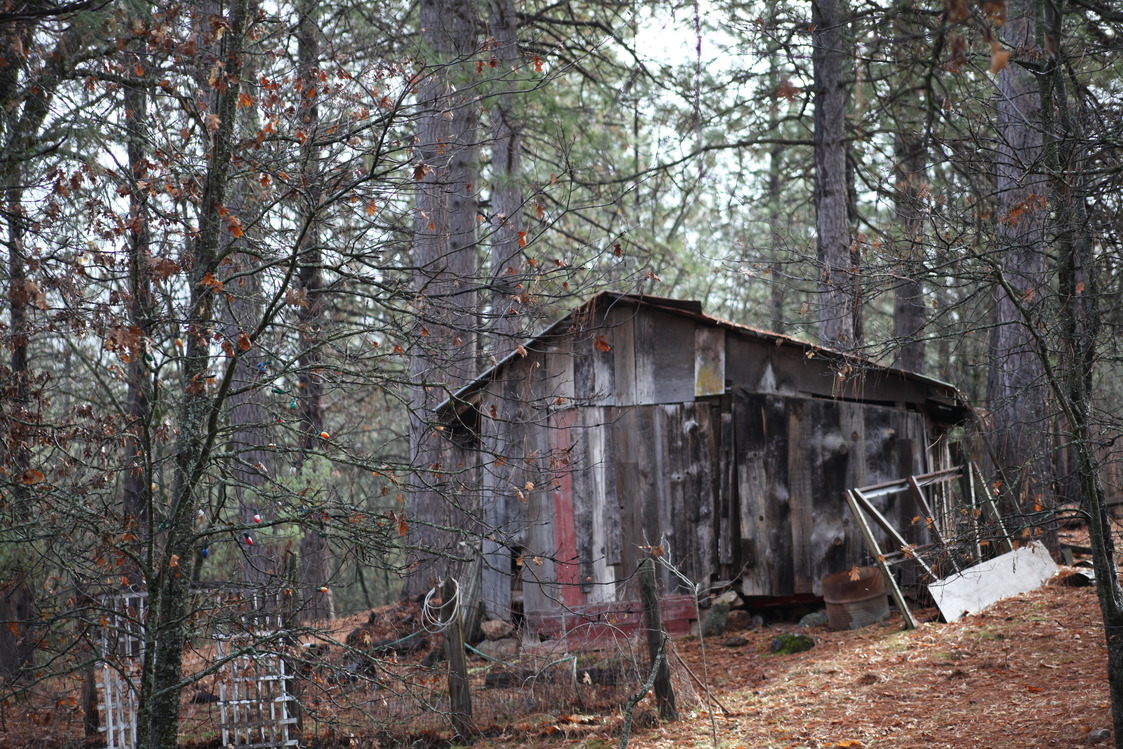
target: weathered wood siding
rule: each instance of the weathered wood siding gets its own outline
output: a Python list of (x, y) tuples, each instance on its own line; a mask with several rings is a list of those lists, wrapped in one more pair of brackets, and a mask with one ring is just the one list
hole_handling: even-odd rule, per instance
[[(779, 596), (821, 593), (820, 578), (860, 562), (865, 551), (859, 531), (853, 526), (843, 493), (847, 488), (881, 482), (926, 470), (926, 423), (921, 413), (848, 401), (742, 393), (734, 399), (734, 444), (725, 446), (727, 459), (737, 466), (737, 498), (739, 506), (741, 564), (745, 569), (741, 585), (745, 595)], [(909, 497), (883, 498), (880, 509), (904, 528), (917, 514)]]
[(689, 586), (672, 571), (677, 570), (690, 581), (708, 581), (716, 566), (717, 551), (714, 533), (714, 513), (717, 502), (720, 414), (714, 402), (699, 402), (616, 409), (609, 427), (616, 476), (615, 493), (623, 530), (621, 541), (621, 572), (629, 577), (628, 597), (638, 597), (638, 589), (630, 580), (641, 560), (655, 547), (662, 556), (659, 572), (665, 592), (686, 591)]
[[(656, 546), (664, 556), (659, 575), (666, 594), (682, 593), (739, 575), (744, 594), (772, 596), (819, 593), (821, 577), (863, 561), (864, 547), (843, 499), (843, 490), (928, 470), (925, 452), (933, 427), (915, 407), (925, 402), (924, 384), (874, 369), (857, 386), (840, 378), (834, 364), (808, 356), (801, 346), (777, 343), (686, 315), (621, 301), (594, 312), (586, 310), (533, 346), (527, 356), (509, 359), (474, 396), (479, 418), (480, 521), (484, 530), (479, 578), (487, 615), (508, 619), (520, 593), (527, 613), (587, 608), (639, 597), (633, 577), (639, 562)], [(904, 526), (917, 514), (907, 501), (882, 501), (884, 512)]]

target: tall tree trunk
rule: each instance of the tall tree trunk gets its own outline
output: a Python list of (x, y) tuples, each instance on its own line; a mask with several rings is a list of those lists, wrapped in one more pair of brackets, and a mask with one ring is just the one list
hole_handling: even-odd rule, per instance
[(1052, 432), (1053, 418), (1042, 362), (1047, 353), (1040, 351), (1031, 327), (1039, 322), (1048, 288), (1046, 282), (1046, 225), (1048, 185), (1039, 165), (1043, 154), (1041, 93), (1033, 72), (1016, 61), (1025, 60), (1035, 64), (1042, 54), (1036, 17), (1040, 0), (1011, 0), (1007, 5), (1007, 18), (1001, 29), (1002, 42), (1015, 52), (1010, 64), (998, 73), (996, 186), (997, 190), (997, 239), (1003, 283), (995, 287), (995, 323), (991, 340), (991, 360), (988, 381), (988, 404), (992, 421), (991, 443), (998, 485), (1015, 509), (1026, 515), (1026, 524), (1049, 530), (1046, 535), (1055, 545), (1055, 526), (1052, 521), (1053, 493), (1048, 435)]
[(859, 292), (857, 258), (851, 247), (849, 225), (845, 123), (848, 84), (846, 78), (846, 14), (842, 0), (815, 0), (812, 5), (814, 29), (813, 35), (815, 197), (817, 239), (819, 339), (823, 344), (844, 350), (854, 349), (858, 342)]
[(459, 465), (442, 457), (451, 448), (434, 423), (434, 407), (473, 376), (477, 365), (478, 269), (476, 230), (478, 177), (478, 112), (469, 81), (475, 70), (469, 59), (478, 49), (479, 24), (475, 4), (469, 0), (422, 0), (420, 6), (421, 38), (434, 60), (418, 87), (419, 113), (415, 152), (417, 185), (413, 245), (416, 332), (411, 353), (411, 382), (410, 444), (414, 470), (411, 491), (411, 561), (403, 592), (407, 597), (424, 593), (449, 572), (449, 561), (462, 557), (460, 529), (471, 499), (454, 493)]
[[(30, 540), (14, 528), (25, 527), (32, 510), (32, 487), (36, 482), (31, 465), (32, 424), (34, 420), (30, 383), (29, 346), (31, 335), (29, 312), (32, 294), (27, 275), (27, 259), (24, 246), (25, 228), (22, 170), (17, 162), (15, 166), (5, 171), (3, 211), (7, 224), (5, 243), (7, 252), (9, 328), (5, 347), (11, 352), (2, 394), (4, 425), (0, 454), (6, 478), (6, 489), (11, 495), (11, 526), (2, 534), (6, 543)], [(33, 620), (31, 613), (34, 602), (27, 559), (20, 555), (14, 555), (0, 566), (0, 624), (5, 630), (0, 636), (0, 676), (6, 684), (18, 681), (32, 661), (35, 646), (29, 629)], [(23, 549), (27, 547), (13, 544), (13, 548)]]
[[(269, 367), (250, 337), (259, 325), (264, 308), (259, 258), (250, 244), (257, 221), (258, 206), (257, 181), (243, 180), (229, 186), (223, 210), (224, 221), (219, 242), (224, 300), (218, 317), (224, 350), (232, 367), (229, 396), (226, 400), (230, 430), (230, 481), (226, 489), (233, 489), (237, 505), (236, 522), (245, 525), (240, 546), (242, 579), (268, 593), (279, 587), (294, 551), (287, 544), (273, 542), (269, 523), (276, 520), (265, 501), (269, 482), (276, 469), (273, 459), (263, 383)], [(217, 110), (219, 89), (207, 85), (209, 68), (203, 67), (197, 76), (203, 104), (210, 111)], [(239, 108), (234, 132), (256, 132), (259, 128), (256, 107)], [(221, 12), (217, 0), (207, 0), (201, 6), (206, 14), (216, 16)], [(253, 59), (251, 54), (245, 61), (245, 80), (256, 80)], [(216, 47), (208, 52), (218, 58), (222, 50)], [(202, 554), (197, 559), (201, 568)]]
[[(25, 239), (27, 233), (25, 195), (29, 154), (36, 148), (53, 99), (54, 90), (69, 60), (69, 55), (84, 39), (85, 27), (73, 23), (46, 56), (47, 62), (34, 78), (28, 76), (26, 62), (18, 50), (29, 50), (33, 37), (32, 21), (14, 20), (0, 31), (0, 151), (4, 156), (0, 161), (0, 216), (6, 224), (4, 240), (7, 255), (9, 328), (4, 348), (11, 352), (0, 398), (0, 416), (3, 427), (0, 464), (6, 472), (13, 522), (8, 530), (16, 532), (15, 541), (27, 541), (16, 528), (25, 528), (32, 515), (33, 486), (44, 478), (33, 467), (32, 446), (35, 442), (39, 408), (33, 395), (29, 353), (32, 334), (30, 311), (42, 293), (28, 276), (29, 259)], [(0, 619), (7, 631), (0, 641), (0, 675), (15, 680), (34, 657), (34, 639), (29, 632), (35, 600), (29, 560), (16, 552), (0, 570)]]
[(899, 349), (895, 365), (910, 372), (924, 373), (926, 345), (923, 336), (926, 314), (921, 283), (916, 277), (922, 266), (922, 228), (920, 197), (920, 185), (924, 177), (924, 145), (920, 138), (910, 131), (909, 123), (899, 120), (894, 137), (895, 177), (894, 204), (900, 237), (897, 253), (899, 264), (895, 277), (894, 298), (894, 338)]
[[(526, 244), (526, 227), (523, 217), (524, 194), (521, 183), (522, 123), (516, 110), (516, 90), (525, 79), (519, 50), (517, 14), (513, 0), (489, 0), (491, 56), (495, 59), (494, 80), (499, 89), (492, 112), (491, 204), (492, 222), (490, 239), (491, 259), (491, 315), (487, 351), (489, 363), (501, 360), (514, 351), (536, 315), (535, 291), (524, 248)], [(480, 476), (484, 494), (480, 510), (484, 528), (480, 539), (481, 557), (471, 577), (471, 583), (482, 582), (484, 575), (499, 578), (483, 586), (482, 603), (489, 618), (511, 620), (511, 595), (514, 555), (508, 541), (510, 517), (508, 510), (509, 487), (490, 470)], [(463, 598), (471, 605), (474, 587), (461, 588)]]
[[(298, 6), (298, 50), (301, 130), (306, 134), (303, 153), (305, 194), (300, 224), (303, 232), (298, 272), (300, 287), (304, 295), (304, 306), (298, 307), (299, 355), (299, 404), (302, 434), (302, 463), (315, 453), (322, 441), (319, 435), (324, 431), (322, 334), (324, 310), (320, 221), (321, 179), (318, 93), (320, 86), (318, 65), (320, 57), (319, 0), (302, 0)], [(329, 584), (331, 555), (327, 539), (313, 526), (304, 530), (300, 546), (300, 569), (302, 600), (302, 616), (307, 622), (329, 620), (334, 616), (333, 600)]]
[[(247, 28), (247, 0), (231, 0), (226, 18), (218, 19), (196, 6), (195, 26), (201, 49), (216, 49), (222, 72), (214, 81), (214, 106), (203, 115), (215, 117), (208, 145), (199, 206), (199, 227), (186, 253), (189, 258), (190, 307), (185, 323), (182, 391), (170, 502), (165, 509), (164, 531), (160, 553), (148, 577), (148, 617), (145, 622), (145, 652), (138, 706), (138, 743), (141, 749), (174, 749), (177, 745), (182, 678), (182, 660), (188, 622), (190, 577), (178, 562), (191, 558), (199, 488), (217, 433), (214, 396), (209, 392), (210, 346), (214, 328), (217, 278), (234, 141), (236, 113), (242, 73), (242, 42)], [(214, 31), (224, 29), (220, 41)]]
[[(777, 333), (785, 333), (784, 307), (786, 291), (784, 276), (783, 250), (784, 238), (782, 230), (784, 219), (784, 208), (782, 200), (784, 148), (778, 143), (769, 148), (768, 175), (765, 194), (769, 236), (769, 309), (770, 329)], [(779, 92), (782, 84), (779, 68), (780, 52), (776, 49), (769, 57), (769, 86), (772, 91)], [(769, 106), (768, 132), (780, 132), (779, 101), (780, 93), (775, 93)], [(770, 1), (768, 25), (772, 25), (776, 16), (776, 3)]]
[(517, 16), (513, 0), (490, 0), (489, 32), (493, 41), (492, 54), (497, 61), (499, 92), (492, 115), (493, 121), (491, 207), (492, 211), (491, 260), (492, 275), (491, 294), (491, 356), (497, 362), (513, 351), (524, 331), (532, 295), (525, 266), (526, 233), (523, 218), (524, 197), (520, 182), (521, 172), (522, 125), (515, 110), (516, 96), (512, 90), (521, 79)]
[[(137, 345), (133, 348), (127, 371), (126, 430), (124, 445), (125, 470), (122, 486), (122, 509), (125, 527), (131, 528), (138, 539), (137, 554), (143, 553), (143, 545), (149, 537), (149, 523), (152, 492), (150, 425), (151, 414), (152, 380), (147, 345), (151, 338), (154, 313), (154, 302), (149, 272), (151, 232), (148, 222), (147, 194), (137, 183), (148, 178), (148, 132), (147, 128), (148, 96), (140, 77), (145, 73), (145, 59), (134, 42), (125, 52), (125, 70), (129, 82), (122, 88), (126, 122), (126, 147), (129, 165), (129, 322), (136, 332)], [(149, 562), (138, 557), (128, 581), (135, 586), (140, 584), (139, 570)]]
[(1051, 206), (1055, 214), (1053, 244), (1058, 261), (1058, 285), (1060, 322), (1058, 363), (1060, 378), (1048, 373), (1070, 431), (1069, 443), (1074, 465), (1070, 483), (1079, 489), (1081, 508), (1087, 517), (1098, 594), (1108, 653), (1108, 672), (1115, 746), (1123, 749), (1123, 591), (1117, 569), (1113, 528), (1102, 480), (1103, 467), (1097, 446), (1094, 395), (1094, 378), (1101, 325), (1094, 262), (1095, 258), (1093, 230), (1086, 204), (1089, 193), (1085, 124), (1088, 120), (1079, 101), (1069, 101), (1061, 6), (1049, 4), (1042, 10), (1046, 35), (1054, 41), (1044, 74), (1039, 77), (1042, 95), (1045, 170), (1050, 176)]
[[(267, 525), (275, 519), (265, 501), (267, 484), (276, 468), (272, 463), (273, 453), (269, 448), (269, 428), (262, 382), (268, 370), (261, 356), (253, 356), (253, 348), (242, 352), (241, 348), (253, 345), (248, 337), (256, 328), (262, 312), (261, 288), (258, 261), (251, 253), (237, 251), (240, 240), (223, 231), (222, 255), (231, 261), (222, 266), (225, 272), (223, 292), (228, 295), (221, 316), (221, 330), (228, 356), (234, 356), (230, 393), (227, 401), (231, 431), (230, 444), (232, 456), (230, 467), (231, 486), (238, 504), (237, 522), (245, 525), (253, 543), (244, 542), (241, 547), (243, 581), (261, 586), (277, 586), (284, 573), (288, 550), (268, 542), (266, 529), (258, 532), (256, 518)], [(231, 193), (227, 215), (245, 216), (248, 203), (240, 188)]]
[[(927, 151), (922, 130), (924, 125), (919, 116), (920, 104), (910, 96), (899, 96), (894, 99), (893, 123), (894, 131), (894, 205), (898, 239), (894, 259), (898, 267), (893, 269), (894, 289), (894, 338), (897, 348), (895, 365), (908, 371), (924, 373), (926, 346), (923, 335), (926, 319), (923, 291), (918, 275), (923, 271), (923, 210), (921, 188), (924, 182)], [(906, 46), (909, 40), (920, 36), (920, 30), (912, 17), (910, 6), (897, 9), (893, 19), (896, 40), (894, 56), (905, 78), (898, 83), (911, 93), (916, 91), (915, 81), (908, 71), (913, 51)]]

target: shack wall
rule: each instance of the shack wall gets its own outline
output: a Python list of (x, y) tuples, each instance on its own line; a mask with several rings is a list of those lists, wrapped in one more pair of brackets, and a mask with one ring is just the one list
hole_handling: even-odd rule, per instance
[[(703, 586), (738, 575), (745, 594), (776, 596), (817, 593), (823, 575), (863, 562), (864, 548), (843, 501), (843, 490), (929, 469), (925, 450), (936, 430), (915, 407), (925, 401), (924, 387), (903, 377), (870, 371), (863, 386), (841, 385), (835, 363), (815, 359), (796, 346), (781, 346), (665, 310), (618, 303), (604, 310), (583, 312), (523, 356), (507, 361), (479, 390), (477, 397), (483, 543), (480, 587), (487, 615), (508, 619), (519, 598), (526, 613), (594, 606), (638, 597), (632, 577), (640, 560), (653, 550), (662, 554), (661, 581), (666, 594), (692, 592), (675, 571)], [(883, 510), (905, 527), (917, 513), (905, 502), (885, 503)]]

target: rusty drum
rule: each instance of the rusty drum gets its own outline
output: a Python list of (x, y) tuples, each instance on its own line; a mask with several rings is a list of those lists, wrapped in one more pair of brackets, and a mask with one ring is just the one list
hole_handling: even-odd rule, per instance
[(852, 571), (839, 572), (824, 577), (822, 581), (822, 594), (825, 603), (829, 628), (833, 630), (857, 629), (887, 619), (889, 614), (889, 607), (883, 578), (878, 567), (858, 567), (857, 579), (853, 579)]

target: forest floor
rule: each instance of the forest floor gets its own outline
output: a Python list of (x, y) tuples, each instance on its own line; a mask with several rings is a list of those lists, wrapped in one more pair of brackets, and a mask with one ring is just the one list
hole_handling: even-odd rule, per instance
[[(904, 631), (898, 614), (883, 623), (855, 631), (831, 632), (824, 628), (805, 630), (817, 643), (809, 652), (776, 656), (769, 651), (772, 638), (791, 627), (780, 626), (738, 633), (748, 643), (734, 649), (711, 642), (704, 652), (696, 640), (678, 641), (677, 650), (697, 675), (707, 674), (714, 694), (709, 706), (687, 706), (680, 720), (640, 730), (628, 742), (634, 749), (697, 747), (761, 749), (837, 747), (955, 749), (1077, 747), (1109, 743), (1110, 709), (1106, 678), (1106, 650), (1095, 589), (1048, 585), (1040, 590), (1003, 601), (982, 612), (949, 624), (929, 623)], [(578, 734), (572, 729), (548, 731), (534, 738), (512, 735), (484, 743), (490, 749), (577, 747), (600, 749), (619, 746), (619, 720)], [(648, 697), (644, 702), (651, 717), (655, 710)]]
[[(1106, 649), (1095, 589), (1062, 584), (1074, 571), (1063, 567), (1062, 574), (1041, 589), (1012, 598), (950, 624), (931, 622), (906, 631), (899, 615), (860, 630), (833, 632), (824, 626), (797, 630), (795, 622), (778, 622), (705, 640), (676, 639), (672, 661), (679, 685), (692, 685), (680, 692), (680, 720), (658, 722), (652, 696), (645, 697), (636, 709), (628, 746), (634, 749), (680, 748), (751, 749), (858, 747), (865, 749), (1015, 749), (1110, 746), (1111, 715), (1106, 677)], [(524, 716), (511, 711), (490, 722), (475, 745), (481, 749), (608, 749), (619, 746), (624, 722), (619, 695), (631, 688), (617, 687), (615, 702), (575, 709), (544, 709)], [(0, 709), (0, 747), (80, 747), (80, 714), (47, 725), (6, 701)], [(438, 722), (415, 732), (408, 720), (391, 734), (320, 732), (301, 744), (308, 747), (448, 746), (447, 722), (431, 714)], [(772, 654), (770, 645), (778, 634), (796, 631), (811, 635), (816, 645), (809, 651), (787, 655)], [(402, 673), (406, 683), (428, 678), (439, 691), (443, 668)], [(220, 740), (198, 736), (183, 746), (221, 746)], [(363, 621), (360, 615), (341, 624), (340, 635)], [(438, 691), (428, 704), (442, 704)], [(479, 688), (481, 702), (492, 691)]]
[[(865, 749), (1040, 749), (1112, 745), (1105, 639), (1095, 587), (1072, 587), (1074, 569), (1061, 567), (1063, 572), (1039, 590), (1014, 597), (952, 623), (926, 622), (914, 630), (904, 630), (899, 613), (884, 622), (858, 630), (834, 632), (824, 627), (796, 630), (792, 622), (732, 633), (747, 642), (734, 648), (721, 645), (722, 638), (677, 640), (676, 652), (695, 674), (711, 687), (707, 705), (704, 690), (698, 690), (702, 704), (684, 705), (679, 721), (658, 723), (650, 695), (640, 705), (646, 727), (633, 732), (627, 745), (633, 749), (695, 748), (734, 749), (822, 749), (830, 747), (859, 747)], [(620, 745), (622, 721), (619, 716), (596, 725), (568, 725), (561, 720), (532, 736), (517, 730), (478, 744), (487, 749), (539, 749), (569, 747), (604, 749)], [(778, 634), (799, 631), (816, 641), (811, 651), (787, 655), (772, 654), (771, 643)], [(1068, 540), (1086, 544), (1086, 534), (1071, 534)]]

